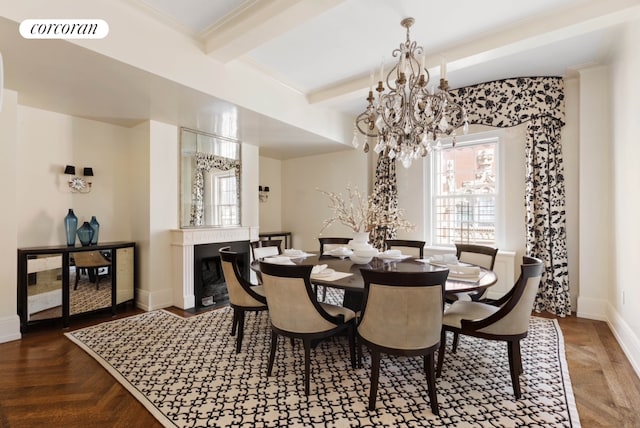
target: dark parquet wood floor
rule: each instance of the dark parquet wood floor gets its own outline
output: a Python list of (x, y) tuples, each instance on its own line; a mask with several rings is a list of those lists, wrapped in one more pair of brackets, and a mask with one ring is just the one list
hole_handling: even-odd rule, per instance
[[(64, 330), (57, 326), (50, 326), (25, 333), (22, 340), (0, 344), (0, 428), (35, 427), (157, 427), (161, 426), (139, 402), (135, 399), (92, 358), (63, 336)], [(602, 322), (568, 317), (559, 321), (564, 334), (571, 378), (583, 427), (640, 427), (640, 382), (606, 324)], [(78, 328), (112, 318), (109, 314), (75, 322), (72, 328)], [(124, 316), (141, 312), (135, 309), (130, 309), (118, 316)], [(174, 309), (175, 313), (190, 317), (188, 312)]]

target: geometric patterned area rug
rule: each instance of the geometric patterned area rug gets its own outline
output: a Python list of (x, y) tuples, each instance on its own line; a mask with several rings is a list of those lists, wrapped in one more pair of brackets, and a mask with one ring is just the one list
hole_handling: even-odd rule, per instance
[(305, 398), (303, 383), (303, 346), (280, 337), (272, 378), (266, 376), (269, 350), (270, 328), (267, 312), (247, 313), (242, 352), (235, 355), (235, 337), (230, 336), (232, 312), (229, 307), (186, 318), (162, 310), (149, 312), (66, 333), (67, 337), (77, 344), (100, 363), (121, 383), (166, 427), (320, 426), (413, 427), (419, 426), (452, 427), (580, 427), (568, 372), (561, 330), (555, 320), (531, 317), (528, 337), (522, 341), (523, 374), (521, 378), (522, 398), (515, 401), (511, 384), (505, 344), (461, 336), (457, 354), (447, 353), (442, 375), (437, 381), (440, 417), (431, 413), (421, 358), (382, 356), (376, 411), (367, 410), (370, 381), (370, 359), (365, 348), (362, 369), (351, 369), (346, 338), (341, 337), (322, 342), (312, 351), (310, 396)]

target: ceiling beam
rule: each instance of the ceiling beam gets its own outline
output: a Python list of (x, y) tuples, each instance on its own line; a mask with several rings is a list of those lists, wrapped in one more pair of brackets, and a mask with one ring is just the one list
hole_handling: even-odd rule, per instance
[(280, 35), (289, 31), (308, 20), (345, 1), (346, 0), (262, 0), (253, 2), (253, 4), (208, 30), (203, 35), (205, 52), (220, 62), (226, 63), (237, 58)]
[[(561, 12), (519, 23), (507, 29), (468, 41), (439, 53), (429, 55), (425, 64), (431, 74), (439, 74), (438, 68), (441, 56), (446, 58), (448, 71), (456, 71), (488, 61), (498, 59), (517, 52), (521, 52), (547, 45), (555, 41), (567, 39), (620, 24), (640, 17), (640, 5), (638, 0), (612, 0), (605, 2), (597, 0)], [(362, 92), (369, 86), (369, 75), (359, 75), (307, 94), (307, 99), (310, 104), (314, 104), (350, 96), (355, 92)], [(385, 69), (389, 71), (394, 64), (386, 64)]]

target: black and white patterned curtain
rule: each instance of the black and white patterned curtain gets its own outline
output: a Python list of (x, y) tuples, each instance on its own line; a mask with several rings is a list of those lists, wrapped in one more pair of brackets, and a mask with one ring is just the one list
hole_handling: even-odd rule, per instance
[[(377, 207), (383, 207), (387, 213), (397, 213), (398, 203), (396, 169), (396, 162), (391, 160), (385, 156), (379, 155), (376, 167), (375, 181), (373, 191), (374, 202)], [(396, 227), (376, 226), (370, 233), (370, 243), (379, 250), (384, 250), (384, 243), (386, 239), (395, 239), (397, 231)]]
[[(196, 165), (195, 170), (195, 176), (193, 181), (191, 214), (190, 223), (191, 226), (201, 226), (204, 222), (204, 173), (216, 169), (223, 171), (228, 171), (235, 168), (235, 176), (239, 182), (241, 161), (217, 155), (200, 153), (196, 153), (195, 156)], [(240, 190), (238, 186), (237, 191), (239, 193)], [(241, 196), (238, 193), (237, 199)]]
[[(561, 77), (524, 77), (484, 83), (451, 91), (453, 98), (466, 109), (470, 123), (498, 127), (511, 127), (527, 122), (526, 158), (526, 254), (542, 259), (546, 267), (536, 299), (534, 309), (539, 312), (545, 310), (563, 317), (571, 313), (566, 242), (565, 191), (560, 130), (564, 123), (564, 83)], [(374, 190), (375, 198), (390, 207), (397, 206), (395, 163), (379, 158), (377, 166)], [(386, 237), (392, 240), (397, 230), (381, 229), (372, 233), (372, 243), (379, 248)]]
[(535, 302), (534, 309), (539, 312), (545, 310), (563, 317), (571, 313), (566, 239), (565, 190), (560, 131), (564, 123), (564, 83), (561, 77), (528, 77), (489, 82), (451, 91), (454, 99), (466, 109), (470, 123), (500, 127), (510, 127), (527, 122), (525, 203), (526, 209), (526, 254), (542, 259), (545, 265), (545, 270)]

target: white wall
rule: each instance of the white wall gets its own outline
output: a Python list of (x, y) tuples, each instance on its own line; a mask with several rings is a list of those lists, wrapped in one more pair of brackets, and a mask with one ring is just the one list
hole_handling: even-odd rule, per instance
[(611, 162), (611, 172), (613, 191), (611, 202), (614, 208), (610, 221), (613, 238), (611, 250), (612, 266), (605, 286), (608, 303), (607, 314), (608, 321), (639, 376), (640, 376), (640, 285), (635, 264), (640, 258), (640, 226), (638, 222), (640, 215), (640, 169), (637, 164), (640, 157), (640, 145), (638, 141), (640, 134), (640, 106), (638, 102), (640, 66), (638, 47), (640, 43), (640, 20), (626, 25), (620, 41), (611, 73), (612, 97), (610, 117), (612, 122), (611, 133), (601, 144), (611, 140), (612, 144)]
[[(332, 212), (329, 208), (329, 199), (315, 189), (344, 194), (347, 185), (358, 188), (362, 193), (366, 193), (371, 175), (368, 157), (359, 150), (348, 150), (334, 153), (282, 161), (282, 228), (292, 233), (293, 247), (299, 249), (317, 251), (319, 247), (317, 239), (324, 220), (331, 216)], [(325, 236), (352, 236), (352, 231), (344, 226), (336, 224), (329, 227), (321, 234)]]
[(259, 185), (263, 186), (269, 186), (270, 189), (267, 201), (259, 203), (259, 222), (260, 232), (273, 232), (282, 231), (282, 163), (280, 160), (264, 157), (259, 157)]
[(579, 269), (580, 287), (577, 312), (578, 316), (602, 320), (606, 319), (607, 284), (611, 283), (612, 218), (614, 214), (612, 208), (611, 153), (610, 134), (611, 130), (609, 96), (610, 73), (607, 67), (601, 66), (580, 70), (580, 150), (579, 154), (580, 174), (580, 196), (579, 200), (580, 214), (579, 249), (580, 264)]
[(0, 271), (0, 343), (20, 338), (19, 319), (16, 312), (17, 292), (16, 284), (17, 272), (17, 252), (18, 242), (15, 224), (20, 211), (16, 203), (16, 171), (19, 167), (16, 162), (17, 124), (17, 92), (4, 89), (2, 107), (0, 114), (0, 177), (2, 181), (0, 188), (0, 198), (3, 202), (3, 206), (0, 212)]
[[(105, 242), (129, 239), (129, 207), (122, 195), (128, 194), (129, 170), (120, 167), (125, 160), (129, 132), (126, 128), (19, 105), (18, 110), (18, 140), (16, 152), (16, 163), (20, 166), (16, 171), (16, 201), (19, 208), (17, 222), (18, 243), (20, 247), (47, 245), (61, 245), (66, 243), (63, 219), (70, 207), (74, 210), (80, 225), (95, 215), (101, 224), (99, 240)], [(72, 193), (67, 184), (68, 176), (62, 173), (66, 164), (76, 166), (76, 175), (82, 175), (82, 167), (92, 167), (95, 176), (87, 179), (93, 183), (91, 193)]]

